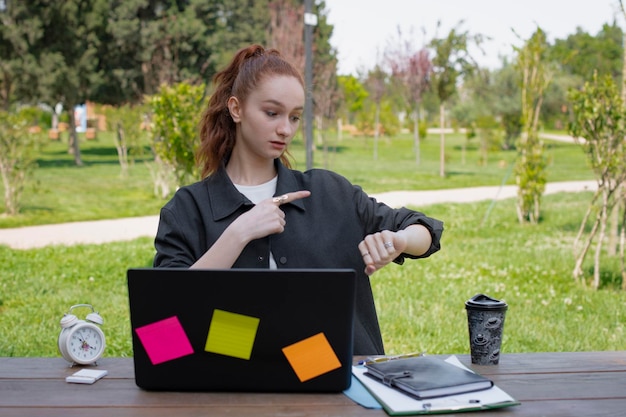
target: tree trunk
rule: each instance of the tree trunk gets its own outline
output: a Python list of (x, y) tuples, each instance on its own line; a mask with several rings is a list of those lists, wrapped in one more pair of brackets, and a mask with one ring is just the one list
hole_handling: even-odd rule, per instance
[(573, 276), (576, 282), (581, 281), (585, 282), (583, 278), (584, 274), (582, 269), (582, 265), (586, 257), (586, 255), (592, 243), (598, 229), (600, 223), (600, 219), (599, 215), (598, 215), (590, 232), (588, 236), (587, 240), (584, 244), (583, 248), (580, 253), (577, 257), (575, 262), (575, 266), (573, 272)]
[(126, 142), (125, 137), (125, 133), (122, 124), (118, 122), (117, 125), (116, 147), (118, 155), (118, 159), (121, 167), (121, 177), (126, 178), (128, 175), (128, 165), (129, 167), (128, 158), (128, 154)]
[(378, 144), (380, 125), (379, 118), (380, 120), (380, 103), (377, 103), (376, 106), (375, 116), (374, 133), (374, 156), (373, 154), (374, 161), (377, 161), (378, 157)]
[(603, 241), (605, 236), (608, 217), (608, 211), (610, 210), (608, 206), (609, 202), (609, 196), (606, 191), (603, 195), (603, 204), (600, 216), (600, 230), (595, 252), (594, 261), (593, 288), (597, 290), (600, 285), (600, 259), (602, 248)]
[(329, 149), (326, 136), (323, 132), (324, 132), (324, 126), (323, 117), (320, 115), (315, 116), (317, 132), (318, 142), (321, 143), (323, 151), (323, 165), (325, 169), (330, 169), (330, 158)]
[(414, 121), (414, 138), (415, 158), (416, 165), (420, 165), (420, 161), (421, 157), (420, 152), (420, 141), (419, 124), (420, 116), (419, 107), (419, 103), (416, 103), (416, 107)]
[[(609, 238), (607, 252), (608, 256), (613, 256), (616, 254), (618, 239), (617, 240), (619, 225), (619, 214), (624, 208), (623, 194), (624, 194), (623, 186), (620, 186), (617, 194), (618, 196), (617, 200), (618, 202), (613, 209), (611, 213), (611, 218), (609, 234)], [(623, 54), (622, 65), (622, 74), (621, 97), (622, 101), (626, 103), (626, 54)], [(622, 11), (622, 15), (626, 20), (626, 11), (624, 10), (622, 1), (620, 0), (620, 7)], [(626, 45), (626, 31), (623, 34), (623, 45)]]
[[(616, 255), (617, 251), (618, 239), (618, 231), (619, 215), (621, 203), (618, 201), (611, 211), (609, 218), (609, 228), (607, 246), (607, 255), (612, 257)], [(618, 190), (618, 194), (621, 194), (621, 190), (622, 189)]]
[(626, 223), (626, 212), (622, 212), (620, 236), (619, 244), (620, 250), (620, 258), (621, 268), (622, 284), (621, 286), (622, 290), (626, 290), (626, 266), (624, 254), (626, 237), (626, 232), (624, 228)]
[(70, 139), (69, 147), (69, 151), (72, 155), (73, 153), (75, 165), (80, 166), (84, 165), (82, 161), (81, 156), (80, 147), (76, 130), (76, 122), (74, 113), (74, 109), (75, 105), (71, 104), (68, 109), (69, 117), (69, 141)]
[(16, 169), (15, 167), (11, 167), (11, 164), (5, 164), (0, 161), (0, 176), (2, 177), (4, 189), (4, 200), (5, 210), (8, 215), (15, 215), (18, 211), (16, 193), (16, 187), (18, 187), (18, 184), (13, 177), (15, 177), (14, 169)]
[(579, 242), (583, 235), (586, 227), (586, 224), (593, 210), (594, 205), (597, 199), (601, 194), (602, 190), (602, 186), (600, 184), (593, 196), (591, 201), (581, 223), (578, 233), (574, 241), (573, 247), (575, 252)]
[(445, 106), (443, 102), (440, 105), (440, 177), (445, 177), (445, 135), (444, 131), (445, 125)]

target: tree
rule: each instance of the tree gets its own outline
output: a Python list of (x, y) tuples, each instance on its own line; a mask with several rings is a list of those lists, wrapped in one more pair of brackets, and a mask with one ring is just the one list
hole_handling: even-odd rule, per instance
[[(325, 2), (321, 1), (313, 4), (313, 11), (317, 18), (317, 24), (313, 29), (313, 43), (312, 48), (313, 62), (313, 84), (312, 89), (313, 111), (317, 126), (317, 136), (323, 144), (325, 160), (325, 165), (328, 165), (328, 145), (325, 136), (325, 121), (334, 117), (339, 104), (339, 90), (337, 82), (337, 62), (336, 53), (329, 42), (333, 27), (326, 22)], [(270, 22), (267, 37), (268, 46), (278, 49), (284, 57), (304, 74), (305, 66), (304, 27), (304, 14), (305, 8), (303, 2), (298, 0), (270, 0), (268, 5), (269, 9)], [(302, 127), (305, 128), (306, 120)]]
[(220, 15), (227, 16), (224, 10), (224, 1), (187, 0), (183, 1), (163, 0), (115, 0), (110, 2), (109, 18), (100, 67), (105, 76), (106, 82), (94, 98), (100, 102), (119, 105), (127, 102), (136, 103), (142, 100), (144, 94), (153, 95), (163, 83), (172, 84), (184, 81), (198, 83), (209, 79), (216, 71), (216, 56), (221, 53), (221, 48), (231, 46), (226, 43), (212, 42), (215, 32), (220, 26), (218, 22)]
[[(70, 127), (70, 152), (73, 153), (76, 165), (82, 165), (79, 143), (75, 128), (74, 107), (89, 98), (103, 80), (102, 73), (98, 71), (98, 56), (106, 28), (109, 6), (107, 0), (69, 0), (62, 2), (52, 2), (41, 0), (32, 0), (28, 2), (9, 2), (8, 14), (3, 15), (3, 36), (10, 41), (12, 50), (21, 54), (18, 59), (21, 64), (20, 71), (10, 76), (16, 99), (23, 102), (43, 102), (51, 105), (62, 103), (69, 113)], [(15, 27), (28, 28), (24, 30), (14, 30)]]
[[(153, 145), (157, 163), (161, 162), (175, 173), (177, 186), (182, 186), (200, 177), (195, 162), (195, 153), (199, 142), (197, 128), (200, 116), (198, 109), (203, 108), (204, 92), (204, 85), (195, 86), (185, 83), (180, 83), (172, 86), (163, 85), (159, 93), (151, 97), (150, 103), (153, 115)], [(161, 195), (170, 193), (163, 191)]]
[(458, 90), (459, 99), (453, 108), (453, 114), (458, 122), (467, 129), (466, 139), (462, 147), (462, 163), (465, 164), (466, 144), (474, 137), (479, 138), (480, 154), (479, 164), (486, 164), (488, 160), (488, 151), (498, 147), (496, 130), (499, 126), (496, 120), (499, 110), (496, 104), (497, 99), (493, 79), (493, 75), (488, 69), (478, 69), (471, 74), (465, 77), (463, 84)]
[(0, 108), (8, 112), (12, 102), (15, 101), (16, 90), (23, 86), (20, 82), (24, 67), (29, 68), (35, 65), (32, 57), (28, 55), (29, 42), (38, 35), (39, 30), (37, 21), (33, 20), (22, 19), (18, 25), (16, 21), (16, 12), (20, 10), (18, 5), (11, 5), (11, 7), (0, 11)]
[[(624, 141), (626, 134), (626, 109), (618, 88), (610, 76), (599, 77), (595, 75), (592, 82), (586, 83), (581, 91), (571, 90), (570, 95), (573, 117), (569, 127), (570, 133), (577, 138), (583, 149), (597, 178), (598, 188), (583, 219), (574, 245), (576, 261), (573, 273), (575, 279), (579, 281), (583, 276), (582, 265), (589, 249), (597, 235), (594, 263), (593, 287), (597, 289), (600, 284), (600, 260), (609, 214), (620, 199), (619, 191), (626, 178), (626, 151)], [(595, 212), (595, 219), (581, 248), (579, 244), (587, 228), (587, 222)], [(624, 265), (624, 249), (622, 240), (621, 254), (623, 282), (626, 282), (626, 269)], [(621, 222), (622, 231), (626, 223), (626, 215), (622, 215)]]
[(303, 37), (304, 29), (304, 3), (294, 4), (294, 0), (270, 0), (269, 5), (270, 23), (267, 34), (267, 46), (273, 48), (278, 49), (285, 58), (303, 73), (305, 65), (305, 54)]
[(550, 59), (560, 63), (561, 69), (564, 73), (577, 76), (582, 84), (583, 80), (590, 80), (596, 72), (599, 76), (610, 75), (617, 79), (621, 79), (622, 74), (623, 38), (624, 34), (615, 21), (611, 24), (604, 24), (601, 29), (595, 36), (586, 32), (578, 26), (575, 33), (568, 36), (564, 39), (556, 39), (548, 52)]
[(465, 75), (472, 73), (477, 66), (474, 60), (468, 52), (468, 47), (470, 42), (475, 43), (479, 47), (482, 42), (482, 35), (472, 35), (465, 31), (460, 31), (461, 21), (456, 27), (452, 28), (446, 37), (432, 39), (430, 46), (435, 50), (435, 55), (432, 60), (433, 68), (432, 84), (436, 92), (439, 99), (440, 129), (441, 127), (440, 140), (440, 176), (445, 177), (445, 106), (451, 97), (455, 94), (459, 78)]
[(150, 128), (147, 121), (149, 111), (146, 105), (140, 104), (132, 104), (128, 103), (120, 107), (104, 106), (98, 112), (105, 115), (108, 129), (114, 132), (115, 144), (121, 169), (121, 177), (127, 177), (129, 168), (133, 160), (133, 154), (137, 154), (142, 152), (143, 147), (147, 141), (147, 133)]
[(417, 49), (412, 41), (403, 39), (402, 32), (398, 28), (398, 40), (391, 43), (385, 54), (391, 70), (392, 80), (396, 83), (396, 87), (405, 103), (408, 113), (412, 115), (413, 121), (414, 147), (416, 164), (420, 165), (420, 109), (423, 94), (429, 86), (431, 74), (433, 70), (433, 66), (429, 56), (429, 51), (424, 47)]
[(370, 71), (366, 80), (365, 85), (369, 93), (369, 96), (373, 99), (375, 107), (374, 132), (374, 149), (373, 158), (375, 162), (378, 157), (378, 141), (381, 129), (380, 118), (381, 106), (381, 102), (385, 94), (388, 75), (384, 71), (378, 63), (372, 71)]
[(356, 114), (364, 109), (364, 103), (368, 96), (368, 93), (365, 87), (358, 78), (357, 78), (352, 75), (340, 75), (338, 78), (338, 83), (340, 94), (342, 98), (339, 110), (348, 123), (354, 123), (354, 119)]
[[(318, 134), (324, 135), (324, 120), (332, 120), (336, 118), (337, 111), (340, 106), (340, 95), (339, 86), (337, 80), (337, 64), (338, 62), (336, 50), (331, 46), (330, 39), (332, 35), (333, 26), (327, 23), (327, 11), (324, 1), (314, 1), (313, 9), (317, 16), (318, 20), (317, 24), (313, 29), (313, 71), (312, 73), (314, 116), (318, 122)], [(323, 137), (325, 154), (327, 150), (326, 140)]]
[(29, 132), (29, 122), (24, 109), (20, 114), (10, 113), (0, 110), (0, 175), (3, 181), (5, 212), (9, 215), (16, 215), (20, 208), (20, 202), (24, 184), (29, 175), (31, 175), (36, 165), (36, 158), (40, 143), (37, 135)]
[[(271, 26), (269, 0), (221, 0), (215, 3), (214, 13), (216, 18), (214, 27), (207, 41), (215, 47), (209, 61), (215, 68), (220, 69), (226, 66), (231, 59), (234, 52), (252, 43), (268, 44), (269, 27)], [(301, 31), (298, 36), (302, 36)]]
[(517, 209), (518, 220), (522, 223), (528, 222), (535, 223), (539, 222), (541, 197), (544, 191), (547, 180), (545, 171), (546, 163), (543, 151), (543, 143), (539, 137), (538, 132), (541, 108), (545, 91), (552, 78), (552, 71), (546, 60), (547, 41), (545, 33), (538, 27), (535, 32), (522, 48), (517, 48), (518, 53), (516, 65), (521, 76), (521, 95), (522, 123), (523, 129), (517, 145), (518, 155), (515, 168), (516, 182), (518, 186)]

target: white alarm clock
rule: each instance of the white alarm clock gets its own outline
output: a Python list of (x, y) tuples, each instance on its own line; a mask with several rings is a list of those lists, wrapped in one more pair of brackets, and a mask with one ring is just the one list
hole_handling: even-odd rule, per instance
[[(59, 350), (63, 358), (72, 364), (87, 365), (94, 364), (102, 357), (105, 347), (105, 337), (103, 332), (99, 326), (103, 324), (103, 319), (94, 309), (92, 305), (88, 304), (78, 304), (71, 307), (61, 320), (60, 323), (62, 329), (59, 335), (58, 342)], [(87, 314), (85, 320), (78, 319), (76, 315), (71, 314), (72, 310), (79, 307), (83, 307), (91, 309), (91, 313)]]

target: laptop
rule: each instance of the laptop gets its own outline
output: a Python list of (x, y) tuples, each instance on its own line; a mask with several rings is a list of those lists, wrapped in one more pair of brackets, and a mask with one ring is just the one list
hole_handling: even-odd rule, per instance
[(350, 387), (353, 346), (353, 326), (355, 313), (356, 275), (352, 269), (245, 269), (207, 270), (163, 268), (140, 268), (127, 270), (127, 276), (136, 385), (147, 390), (192, 391), (305, 392), (338, 392)]

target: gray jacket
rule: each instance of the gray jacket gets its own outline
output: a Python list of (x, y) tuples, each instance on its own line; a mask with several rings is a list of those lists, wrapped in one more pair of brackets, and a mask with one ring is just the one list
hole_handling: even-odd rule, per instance
[[(357, 299), (354, 335), (354, 355), (385, 354), (369, 279), (364, 272), (365, 267), (358, 246), (366, 235), (383, 230), (399, 231), (412, 224), (422, 224), (430, 230), (432, 237), (432, 246), (422, 257), (426, 257), (440, 249), (440, 238), (444, 228), (442, 222), (406, 208), (394, 209), (367, 196), (360, 187), (352, 185), (347, 179), (330, 171), (316, 169), (304, 172), (287, 169), (277, 160), (278, 177), (276, 195), (302, 190), (310, 190), (312, 196), (281, 205), (285, 215), (286, 224), (284, 232), (249, 242), (235, 263), (233, 268), (269, 268), (269, 252), (273, 252), (278, 268), (351, 268), (357, 271)], [(154, 259), (154, 267), (189, 267), (209, 249), (228, 226), (241, 214), (253, 207), (253, 203), (238, 191), (223, 168), (204, 180), (178, 190), (175, 195), (161, 210), (159, 226), (155, 240), (156, 255)], [(416, 257), (404, 254), (394, 261), (400, 264), (408, 257)]]

